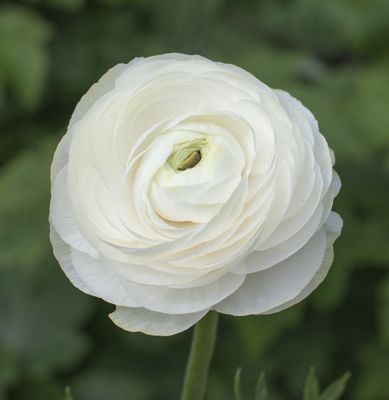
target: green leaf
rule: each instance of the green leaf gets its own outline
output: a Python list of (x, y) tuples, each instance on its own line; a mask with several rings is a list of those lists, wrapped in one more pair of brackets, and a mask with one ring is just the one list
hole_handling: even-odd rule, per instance
[(265, 378), (265, 374), (266, 373), (262, 372), (261, 373), (258, 380), (256, 385), (255, 396), (255, 400), (266, 400), (268, 397), (267, 387)]
[(320, 400), (336, 400), (340, 399), (340, 398), (344, 392), (348, 381), (351, 375), (352, 374), (348, 372), (334, 382), (329, 386), (320, 394), (319, 399)]
[(72, 395), (71, 391), (69, 387), (66, 387), (65, 390), (65, 395), (64, 400), (74, 400), (73, 396)]
[(241, 375), (242, 369), (240, 366), (235, 373), (234, 382), (234, 392), (235, 400), (243, 400), (243, 396), (241, 390)]
[(304, 391), (303, 400), (318, 400), (319, 398), (319, 390), (320, 392), (319, 384), (314, 367), (311, 367), (307, 376), (304, 388)]

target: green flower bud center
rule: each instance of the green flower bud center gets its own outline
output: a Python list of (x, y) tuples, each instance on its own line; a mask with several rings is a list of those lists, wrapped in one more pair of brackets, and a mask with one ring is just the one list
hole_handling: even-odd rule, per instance
[(178, 171), (184, 171), (191, 168), (195, 167), (201, 160), (204, 154), (203, 153), (207, 145), (206, 139), (199, 139), (191, 141), (182, 143), (175, 145), (173, 151), (166, 162), (175, 170)]
[(189, 168), (193, 168), (201, 159), (201, 154), (199, 150), (192, 152), (186, 159), (182, 161), (180, 165), (178, 166), (178, 170), (185, 170)]

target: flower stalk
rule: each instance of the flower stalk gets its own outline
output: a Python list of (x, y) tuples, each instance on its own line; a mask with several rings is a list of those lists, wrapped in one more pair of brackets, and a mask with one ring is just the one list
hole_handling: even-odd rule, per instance
[(218, 316), (218, 312), (212, 311), (196, 324), (194, 331), (189, 358), (187, 364), (181, 400), (203, 400), (205, 392), (210, 364), (212, 357), (217, 334)]

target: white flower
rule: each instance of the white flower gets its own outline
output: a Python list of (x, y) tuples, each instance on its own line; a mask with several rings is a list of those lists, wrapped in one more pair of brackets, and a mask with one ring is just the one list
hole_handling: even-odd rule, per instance
[(110, 316), (114, 323), (126, 330), (156, 335), (169, 335), (188, 329), (211, 310), (234, 315), (267, 314), (282, 310), (302, 300), (324, 280), (333, 258), (333, 242), (341, 231), (341, 218), (331, 211), (333, 200), (340, 188), (340, 181), (332, 168), (333, 157), (313, 115), (298, 101), (285, 92), (271, 89), (246, 71), (232, 65), (217, 63), (198, 56), (168, 54), (154, 57), (135, 59), (128, 64), (120, 64), (111, 69), (83, 96), (72, 117), (67, 131), (57, 148), (51, 170), (52, 194), (50, 211), (51, 239), (55, 255), (70, 281), (81, 290), (116, 305), (117, 309)]

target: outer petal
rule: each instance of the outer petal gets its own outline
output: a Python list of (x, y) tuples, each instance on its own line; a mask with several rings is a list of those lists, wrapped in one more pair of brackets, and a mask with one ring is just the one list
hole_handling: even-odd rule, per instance
[(189, 328), (202, 318), (209, 310), (205, 310), (200, 312), (180, 315), (173, 315), (154, 312), (143, 308), (137, 308), (117, 307), (115, 312), (114, 312), (109, 315), (111, 319), (116, 325), (125, 330), (132, 332), (141, 332), (149, 335), (162, 336), (167, 336), (179, 333)]
[(76, 107), (73, 113), (69, 123), (69, 128), (81, 119), (95, 102), (115, 87), (115, 81), (118, 76), (128, 68), (141, 60), (141, 58), (135, 58), (128, 64), (118, 64), (113, 67), (106, 72), (99, 80), (99, 81), (92, 85), (88, 91), (84, 94), (79, 102)]
[(50, 240), (53, 248), (53, 252), (55, 257), (60, 265), (62, 269), (73, 285), (85, 293), (92, 295), (96, 295), (85, 283), (81, 278), (74, 268), (71, 257), (71, 247), (64, 242), (55, 230), (52, 224), (50, 224)]
[(176, 314), (183, 314), (197, 312), (211, 307), (227, 297), (238, 289), (244, 280), (243, 276), (227, 273), (217, 280), (206, 285), (198, 287), (185, 289), (174, 289), (169, 287), (145, 285), (129, 281), (122, 278), (111, 271), (97, 259), (95, 259), (84, 253), (74, 250), (72, 252), (72, 260), (75, 269), (82, 279), (97, 295), (106, 301), (118, 305), (132, 307), (143, 307), (156, 312)]
[(325, 192), (330, 184), (333, 171), (332, 172), (332, 167), (335, 161), (334, 156), (330, 149), (326, 140), (320, 132), (318, 123), (317, 121), (309, 109), (308, 109), (298, 100), (285, 91), (279, 90), (274, 90), (275, 93), (287, 111), (291, 119), (300, 127), (301, 131), (305, 131), (304, 126), (308, 124), (310, 127), (312, 138), (314, 142), (315, 160), (320, 165), (322, 177), (325, 183), (324, 188)]
[(97, 260), (82, 252), (72, 249), (71, 256), (71, 262), (74, 269), (80, 278), (93, 293), (96, 296), (110, 303), (118, 305), (123, 305), (131, 307), (139, 307), (140, 305), (128, 292), (123, 286), (121, 278), (117, 276)]
[(265, 314), (281, 310), (299, 301), (308, 295), (324, 278), (332, 261), (327, 247), (332, 245), (334, 238), (339, 235), (341, 228), (341, 219), (332, 214), (326, 226), (314, 235), (310, 241), (299, 251), (281, 263), (270, 268), (247, 276), (244, 284), (232, 295), (213, 308), (222, 313), (236, 315)]
[(54, 181), (58, 174), (67, 164), (69, 160), (69, 152), (71, 139), (71, 135), (67, 132), (61, 139), (55, 151), (54, 157), (51, 166), (50, 172), (51, 184), (53, 185)]
[(79, 229), (75, 220), (71, 203), (68, 195), (67, 182), (67, 168), (65, 167), (58, 172), (57, 176), (52, 184), (52, 196), (50, 204), (50, 221), (56, 231), (62, 239), (65, 242), (76, 249), (89, 254), (93, 257), (97, 257), (97, 250), (93, 248), (89, 242), (84, 238)]
[(67, 163), (69, 159), (69, 151), (72, 133), (70, 129), (73, 125), (81, 119), (95, 102), (105, 94), (114, 88), (116, 79), (130, 64), (139, 62), (140, 58), (134, 58), (128, 65), (124, 64), (118, 64), (109, 70), (94, 84), (91, 87), (82, 97), (78, 103), (73, 113), (68, 126), (68, 132), (63, 136), (56, 149), (51, 167), (51, 176), (52, 182), (58, 173)]
[(298, 303), (303, 300), (313, 292), (320, 284), (326, 276), (333, 261), (334, 256), (333, 245), (334, 242), (339, 235), (342, 225), (342, 220), (338, 214), (331, 212), (330, 216), (324, 226), (325, 231), (326, 229), (328, 242), (323, 261), (321, 266), (310, 282), (303, 290), (299, 295), (290, 301), (268, 311), (266, 314), (276, 313), (292, 306)]
[(317, 210), (314, 215), (303, 228), (298, 231), (295, 235), (282, 243), (272, 248), (260, 251), (253, 251), (248, 255), (240, 267), (240, 271), (236, 272), (249, 274), (270, 268), (287, 259), (306, 244), (317, 231), (320, 227), (319, 225), (322, 215), (322, 207), (320, 206)]

